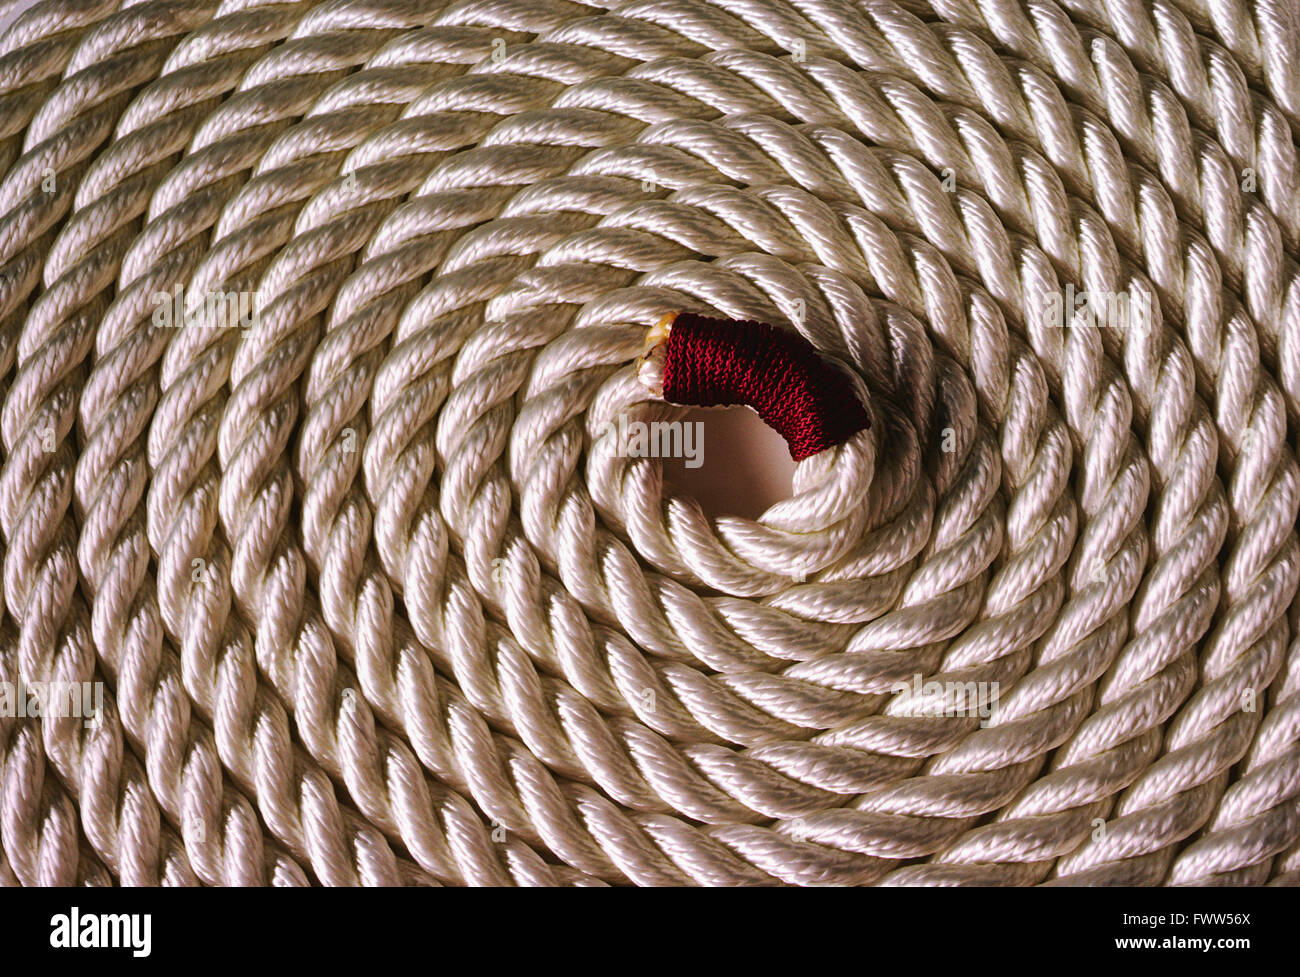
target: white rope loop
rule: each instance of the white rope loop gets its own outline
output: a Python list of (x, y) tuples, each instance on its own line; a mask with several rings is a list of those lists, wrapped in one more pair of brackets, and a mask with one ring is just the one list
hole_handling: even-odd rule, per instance
[[(1300, 558), (1295, 425), (1300, 423), (1300, 208), (1298, 28), (1280, 4), (1018, 0), (580, 3), (563, 0), (42, 3), (0, 34), (0, 530), (4, 565), (0, 681), (103, 683), (98, 722), (0, 716), (0, 879), (11, 884), (1279, 884), (1300, 881)], [(754, 520), (711, 514), (665, 482), (659, 458), (627, 457), (618, 420), (681, 420), (635, 380), (645, 328), (676, 308), (794, 329), (841, 367), (872, 414), (870, 429), (797, 465), (792, 495)]]

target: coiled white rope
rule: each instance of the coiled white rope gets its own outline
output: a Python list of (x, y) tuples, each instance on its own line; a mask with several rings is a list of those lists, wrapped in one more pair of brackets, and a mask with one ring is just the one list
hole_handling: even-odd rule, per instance
[[(1300, 419), (1300, 11), (1287, 0), (1202, 4), (1193, 0), (637, 0), (617, 6), (543, 0), (266, 2), (43, 0), (0, 36), (0, 513), (4, 574), (0, 678), (10, 684), (103, 682), (99, 718), (0, 716), (0, 877), (12, 884), (1186, 884), (1300, 882), (1300, 639), (1297, 430)], [(645, 329), (675, 307), (793, 328), (849, 368), (874, 419), (871, 429), (798, 465), (792, 496), (756, 520), (710, 516), (665, 485), (658, 459), (624, 457), (613, 418), (670, 415), (635, 380)], [(1000, 689), (992, 715), (917, 715), (912, 683)], [(1039, 314), (1050, 297), (1121, 296), (1144, 314), (1119, 322), (1102, 301), (1057, 323)], [(254, 295), (257, 315), (235, 328), (205, 296)], [(159, 319), (160, 296), (178, 296), (175, 321)]]

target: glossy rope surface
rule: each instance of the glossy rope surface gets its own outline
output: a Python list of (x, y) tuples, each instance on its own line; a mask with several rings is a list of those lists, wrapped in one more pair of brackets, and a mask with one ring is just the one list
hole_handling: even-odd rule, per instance
[[(43, 0), (0, 35), (0, 679), (9, 687), (102, 682), (96, 717), (0, 715), (0, 879), (9, 884), (709, 884), (1279, 884), (1300, 881), (1300, 473), (1295, 458), (1300, 409), (1300, 13), (1290, 0), (643, 0), (607, 6), (562, 0), (335, 0), (320, 4), (247, 0)], [(843, 365), (873, 411), (871, 429), (798, 464), (792, 496), (755, 520), (708, 516), (664, 483), (660, 461), (620, 450), (617, 417), (674, 418), (635, 379), (644, 330), (671, 308), (792, 328)]]

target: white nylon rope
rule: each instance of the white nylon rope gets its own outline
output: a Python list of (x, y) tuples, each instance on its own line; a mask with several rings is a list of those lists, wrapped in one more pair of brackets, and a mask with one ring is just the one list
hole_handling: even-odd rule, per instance
[[(0, 286), (3, 585), (0, 680), (105, 682), (101, 722), (0, 717), (0, 878), (15, 884), (954, 884), (1253, 884), (1300, 881), (1300, 547), (1297, 542), (1300, 345), (1297, 12), (1285, 3), (879, 2), (406, 3), (44, 2), (0, 36)], [(848, 366), (874, 425), (797, 467), (793, 495), (756, 520), (709, 516), (663, 483), (658, 460), (623, 457), (608, 422), (648, 399), (633, 370), (646, 327), (675, 307), (792, 327)], [(994, 717), (911, 716), (896, 686), (922, 681), (999, 683)], [(1150, 321), (1044, 324), (1034, 311), (1064, 289), (1144, 298)], [(258, 318), (246, 335), (199, 307), (182, 329), (156, 325), (157, 295), (256, 292)]]

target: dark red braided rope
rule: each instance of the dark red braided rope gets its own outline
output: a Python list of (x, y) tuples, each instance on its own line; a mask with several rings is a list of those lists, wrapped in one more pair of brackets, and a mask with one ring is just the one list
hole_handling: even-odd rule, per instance
[(704, 406), (748, 405), (787, 441), (792, 458), (799, 461), (842, 442), (871, 425), (868, 415), (844, 376), (828, 365), (807, 340), (796, 334), (754, 321), (728, 321), (683, 312), (675, 317), (666, 343), (663, 370), (664, 399), (673, 404)]

